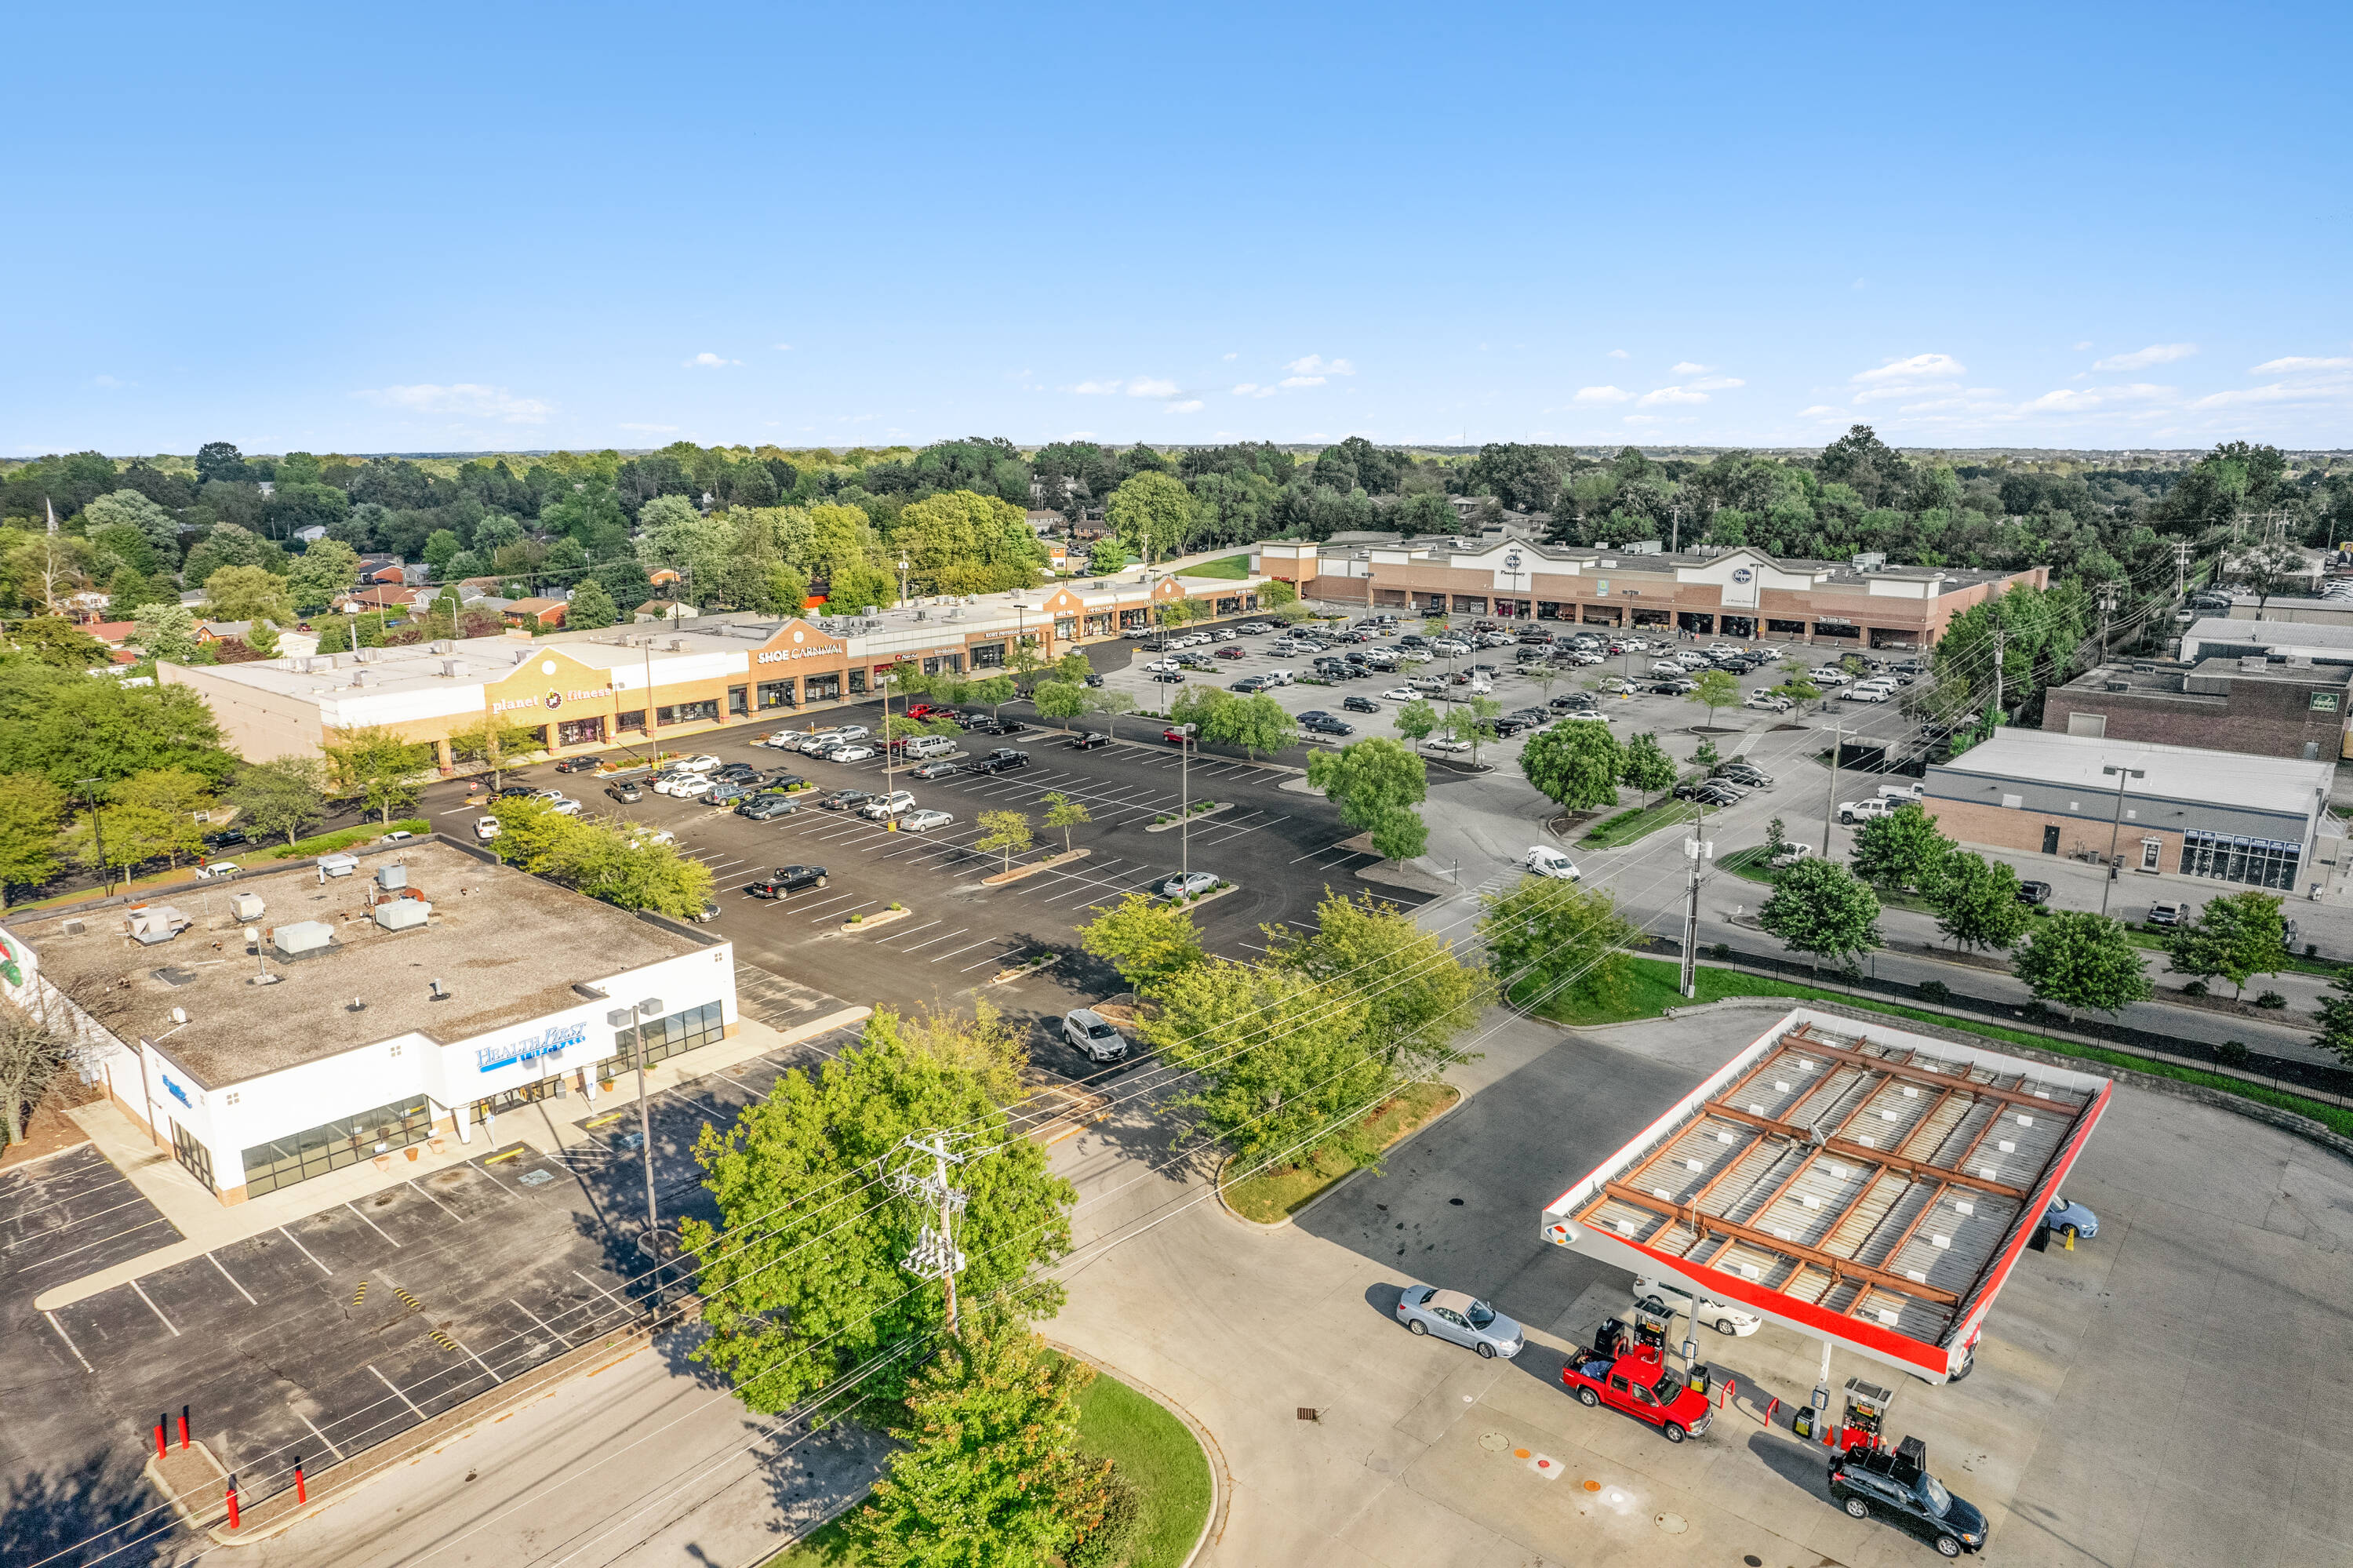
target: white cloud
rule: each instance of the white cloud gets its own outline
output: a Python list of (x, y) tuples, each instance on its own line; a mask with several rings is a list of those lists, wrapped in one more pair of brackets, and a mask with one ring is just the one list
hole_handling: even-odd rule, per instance
[(1958, 376), (1965, 373), (1965, 367), (1948, 355), (1924, 353), (1905, 358), (1887, 361), (1878, 367), (1855, 374), (1851, 379), (1855, 385), (1880, 386), (1911, 382), (1922, 379)]
[(1638, 407), (1653, 407), (1666, 405), (1684, 405), (1704, 403), (1709, 400), (1706, 394), (1679, 386), (1671, 386), (1646, 393), (1638, 399)]
[(1316, 376), (1318, 380), (1303, 384), (1320, 385), (1323, 376), (1350, 376), (1356, 372), (1351, 361), (1342, 358), (1326, 361), (1317, 355), (1310, 355), (1286, 364), (1283, 367), (1293, 372), (1298, 376)]
[(1680, 362), (1672, 366), (1670, 373), (1679, 377), (1684, 377), (1703, 375), (1708, 372), (1712, 367), (1691, 362)]
[(1629, 352), (1621, 348), (1608, 351), (1607, 356), (1615, 359), (1623, 360), (1630, 357)]
[(1238, 358), (1238, 354), (1234, 353), (1228, 353), (1221, 356), (1224, 362), (1232, 362)]
[(2090, 349), (2093, 345), (2091, 342), (2087, 340), (2072, 344), (2073, 351), (2079, 352)]
[(682, 367), (716, 367), (740, 365), (742, 361), (730, 359), (705, 350), (682, 362)]
[(1189, 413), (1198, 411), (1205, 406), (1203, 400), (1197, 398), (1191, 398), (1169, 405), (1167, 411), (1174, 413)]
[(1704, 376), (1688, 383), (1693, 389), (1705, 391), (1732, 389), (1746, 386), (1742, 378), (1725, 376)]
[(2158, 344), (2129, 353), (2095, 361), (2092, 368), (2096, 371), (2114, 371), (2137, 369), (2158, 364), (2169, 363), (2188, 357), (2199, 352), (2195, 344)]
[(1813, 405), (1800, 410), (1799, 417), (1805, 418), (1843, 418), (1847, 417), (1846, 411), (1839, 407), (1827, 405)]
[(1176, 396), (1178, 391), (1177, 385), (1173, 381), (1158, 378), (1139, 377), (1129, 382), (1125, 389), (1127, 396), (1140, 397), (1168, 397)]
[(543, 424), (553, 407), (541, 399), (514, 397), (504, 388), (475, 384), (418, 384), (363, 390), (355, 395), (381, 405), (423, 414), (458, 415), (518, 424)]
[(1582, 387), (1572, 397), (1572, 403), (1588, 405), (1619, 403), (1630, 399), (1633, 395), (1614, 386), (1604, 386)]
[(2274, 375), (2353, 369), (2353, 358), (2291, 356), (2271, 360), (2252, 367), (2250, 374)]
[(673, 433), (681, 428), (671, 424), (634, 423), (623, 422), (617, 428), (628, 431), (645, 433)]
[(1323, 386), (1326, 384), (1326, 377), (1319, 375), (1297, 375), (1284, 378), (1279, 385), (1282, 387), (1293, 389)]
[(1278, 388), (1272, 386), (1263, 386), (1252, 383), (1242, 383), (1232, 387), (1232, 396), (1261, 398), (1276, 395)]
[(132, 387), (137, 384), (121, 380), (110, 375), (100, 374), (92, 378), (90, 385), (96, 387), (105, 389), (115, 389)]
[(1661, 417), (1657, 416), (1637, 414), (1623, 417), (1622, 422), (1629, 425), (1643, 426), (1661, 422)]
[(1071, 388), (1072, 392), (1082, 395), (1116, 395), (1122, 388), (1124, 384), (1117, 379), (1107, 382), (1090, 380), (1082, 382)]

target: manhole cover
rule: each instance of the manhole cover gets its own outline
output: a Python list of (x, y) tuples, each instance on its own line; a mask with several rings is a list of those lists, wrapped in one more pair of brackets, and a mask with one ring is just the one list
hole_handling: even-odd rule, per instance
[(1688, 1522), (1683, 1516), (1670, 1512), (1655, 1516), (1655, 1522), (1662, 1531), (1672, 1534), (1684, 1533), (1688, 1529)]
[(1478, 1440), (1482, 1449), (1491, 1452), (1502, 1452), (1513, 1446), (1511, 1438), (1500, 1433), (1490, 1431), (1482, 1435)]

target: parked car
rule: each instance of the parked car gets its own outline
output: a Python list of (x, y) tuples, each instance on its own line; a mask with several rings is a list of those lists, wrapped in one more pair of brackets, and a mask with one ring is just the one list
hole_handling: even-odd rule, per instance
[(1168, 744), (1181, 746), (1198, 745), (1198, 737), (1187, 734), (1182, 726), (1171, 726), (1164, 728), (1163, 738)]
[(915, 809), (915, 799), (909, 791), (895, 790), (869, 799), (859, 809), (858, 815), (873, 821), (886, 821)]
[(1215, 651), (1215, 657), (1232, 660), (1238, 660), (1247, 656), (1248, 651), (1237, 645), (1222, 647)]
[(2177, 926), (2188, 922), (2191, 916), (2190, 906), (2183, 901), (2153, 903), (2149, 909), (2147, 918), (2148, 924), (2162, 926)]
[(571, 774), (592, 771), (599, 765), (596, 758), (586, 756), (577, 756), (560, 759), (554, 765), (554, 770), (560, 774)]
[(621, 803), (635, 803), (642, 800), (643, 790), (639, 784), (634, 781), (624, 780), (608, 785), (604, 791), (608, 798)]
[(2045, 881), (2036, 880), (2021, 880), (2018, 885), (2016, 895), (2018, 901), (2030, 906), (2043, 906), (2049, 903), (2053, 891), (2052, 885)]
[(923, 764), (910, 770), (908, 776), (914, 779), (932, 779), (951, 777), (961, 770), (956, 763), (941, 760), (934, 760)]
[(999, 747), (967, 766), (967, 772), (993, 775), (1027, 766), (1030, 759), (1029, 753), (1018, 749)]
[(2098, 1224), (2095, 1213), (2084, 1204), (2069, 1201), (2063, 1195), (2054, 1195), (2043, 1216), (2043, 1226), (2069, 1239), (2092, 1239), (2097, 1235)]
[(1159, 683), (1183, 683), (1186, 678), (1182, 673), (1171, 671), (1155, 673), (1151, 677), (1154, 682)]
[(1886, 798), (1875, 796), (1868, 800), (1841, 802), (1838, 809), (1840, 822), (1849, 824), (1873, 820), (1889, 815), (1895, 805)]
[(1219, 879), (1215, 875), (1206, 873), (1189, 873), (1168, 878), (1160, 886), (1158, 891), (1165, 896), (1172, 898), (1195, 896), (1211, 891), (1217, 886)]
[(831, 810), (855, 810), (874, 796), (864, 789), (842, 788), (828, 791), (818, 798), (817, 804), (822, 809)]
[(204, 834), (202, 842), (208, 852), (248, 843), (249, 840), (248, 833), (241, 829), (227, 828)]
[(1719, 766), (1716, 776), (1750, 788), (1768, 787), (1775, 782), (1774, 778), (1755, 765), (1740, 759), (1736, 759)]
[(947, 825), (955, 820), (950, 813), (934, 809), (919, 809), (909, 812), (899, 820), (901, 831), (922, 832)]
[(477, 819), (473, 826), (474, 835), (480, 842), (487, 842), (496, 839), (502, 831), (499, 819), (492, 815), (486, 814)]
[(823, 759), (834, 763), (846, 763), (871, 759), (877, 755), (875, 747), (862, 741), (853, 741), (835, 746), (822, 753)]
[(757, 897), (781, 900), (794, 891), (825, 887), (829, 880), (826, 867), (794, 864), (777, 867), (772, 874), (747, 884), (744, 891)]
[(1396, 1311), (1398, 1319), (1414, 1335), (1438, 1337), (1475, 1350), (1483, 1359), (1514, 1358), (1525, 1347), (1525, 1330), (1521, 1325), (1463, 1292), (1415, 1285), (1402, 1291)]
[(1354, 726), (1325, 713), (1313, 715), (1302, 715), (1298, 721), (1299, 728), (1309, 733), (1342, 736), (1354, 734)]
[(695, 798), (706, 793), (713, 787), (712, 779), (700, 776), (690, 776), (677, 781), (668, 791), (675, 797), (684, 799)]
[(1787, 714), (1794, 705), (1788, 698), (1779, 695), (1768, 689), (1759, 689), (1750, 692), (1744, 699), (1743, 705), (1748, 708)]
[(1095, 749), (1109, 744), (1110, 736), (1104, 733), (1089, 731), (1073, 736), (1069, 743), (1074, 749)]
[(1360, 695), (1353, 694), (1343, 699), (1341, 706), (1345, 711), (1366, 714), (1376, 714), (1383, 711), (1379, 703)]
[(1384, 700), (1401, 703), (1410, 702), (1421, 694), (1411, 687), (1400, 686), (1380, 692), (1379, 696)]
[(1667, 1369), (1660, 1350), (1644, 1346), (1630, 1353), (1614, 1355), (1590, 1349), (1573, 1351), (1558, 1375), (1565, 1389), (1588, 1408), (1607, 1405), (1655, 1425), (1671, 1444), (1705, 1434), (1715, 1412), (1708, 1397), (1692, 1390), (1684, 1381)]
[(1694, 1323), (1703, 1323), (1727, 1336), (1743, 1337), (1755, 1334), (1762, 1326), (1762, 1318), (1746, 1308), (1697, 1297), (1680, 1286), (1638, 1275), (1633, 1287), (1634, 1303), (1658, 1316), (1668, 1317), (1680, 1313), (1689, 1316)]
[(1828, 1466), (1828, 1488), (1832, 1498), (1855, 1520), (1881, 1517), (1928, 1541), (1943, 1557), (1952, 1558), (1983, 1550), (1990, 1528), (1983, 1510), (1952, 1493), (1925, 1467), (1925, 1444), (1909, 1437), (1894, 1451), (1862, 1446), (1837, 1456)]
[(1808, 843), (1785, 842), (1779, 852), (1768, 859), (1768, 866), (1773, 869), (1783, 869), (1810, 856), (1814, 853), (1813, 846)]
[(1528, 873), (1550, 878), (1574, 882), (1581, 879), (1581, 871), (1567, 854), (1557, 849), (1541, 845), (1530, 847), (1523, 860), (1521, 867)]
[(755, 821), (765, 821), (796, 812), (798, 808), (797, 802), (783, 794), (763, 792), (744, 799), (734, 807), (735, 814)]
[(1433, 738), (1423, 743), (1427, 749), (1450, 754), (1466, 753), (1472, 749), (1472, 742), (1448, 738)]
[(1071, 1046), (1095, 1063), (1116, 1061), (1126, 1054), (1130, 1044), (1114, 1026), (1092, 1009), (1071, 1010), (1063, 1020), (1063, 1037)]
[(761, 782), (765, 789), (776, 790), (797, 789), (807, 786), (806, 778), (787, 768), (776, 768), (762, 776)]
[(234, 861), (213, 861), (198, 864), (195, 869), (194, 875), (199, 880), (210, 880), (232, 877), (241, 873), (244, 868)]

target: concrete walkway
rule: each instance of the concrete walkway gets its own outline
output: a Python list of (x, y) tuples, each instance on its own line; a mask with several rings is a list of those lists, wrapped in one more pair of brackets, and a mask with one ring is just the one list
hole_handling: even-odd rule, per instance
[[(362, 1162), (235, 1205), (224, 1205), (111, 1101), (100, 1101), (70, 1112), (100, 1150), (180, 1234), (181, 1240), (51, 1288), (35, 1299), (37, 1311), (62, 1307), (328, 1208), (355, 1201), (519, 1142), (547, 1155), (592, 1141), (589, 1133), (555, 1115), (556, 1107), (575, 1108), (575, 1101), (543, 1101), (499, 1118), (496, 1129), (475, 1129), (472, 1137), (442, 1139), (397, 1152), (387, 1171)], [(649, 1067), (645, 1077), (649, 1096), (863, 1021), (872, 1009), (847, 1006), (783, 1032), (745, 1015), (735, 1036)], [(613, 1094), (605, 1110), (634, 1104), (634, 1075), (628, 1076), (625, 1092)]]

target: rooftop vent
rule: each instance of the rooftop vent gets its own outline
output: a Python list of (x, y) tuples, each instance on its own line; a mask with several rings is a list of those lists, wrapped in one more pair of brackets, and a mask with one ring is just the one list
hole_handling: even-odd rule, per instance
[(290, 962), (321, 954), (330, 949), (333, 942), (332, 927), (324, 922), (312, 920), (290, 923), (277, 927), (270, 933), (270, 942), (276, 957), (282, 962)]
[(464, 660), (446, 659), (441, 662), (441, 673), (447, 678), (463, 678), (470, 673), (470, 666)]
[(196, 970), (165, 965), (151, 971), (152, 977), (170, 987), (180, 987), (193, 982), (199, 978)]
[(406, 888), (408, 885), (407, 872), (405, 863), (396, 862), (380, 866), (375, 875), (375, 882), (379, 888), (387, 891), (394, 891)]
[(438, 655), (446, 655), (454, 653), (456, 647), (455, 641), (444, 639), (434, 641), (430, 645), (430, 652)]
[(363, 687), (370, 684), (374, 678), (370, 672), (354, 670), (352, 674), (350, 683), (353, 687)]
[(533, 650), (528, 647), (522, 647), (515, 650), (511, 662), (515, 665), (519, 665), (528, 661), (533, 655)]
[(2105, 683), (2104, 689), (2110, 693), (2121, 693), (2127, 692), (2131, 689), (2130, 683), (2123, 681), (2111, 681)]
[(130, 912), (129, 934), (142, 945), (154, 945), (170, 940), (194, 923), (173, 905), (138, 906)]
[(1870, 572), (1883, 569), (1886, 565), (1886, 556), (1881, 552), (1862, 552), (1852, 556), (1851, 562), (1852, 568), (1859, 572)]
[(345, 853), (335, 853), (317, 857), (316, 866), (323, 877), (341, 877), (352, 875), (360, 864), (356, 857)]
[(240, 922), (249, 922), (259, 918), (265, 912), (264, 900), (256, 893), (248, 891), (236, 894), (229, 899), (229, 908), (232, 917)]
[(669, 651), (681, 652), (687, 651), (688, 647), (687, 640), (681, 637), (673, 637), (669, 640), (668, 644)]
[(396, 898), (378, 904), (373, 913), (374, 921), (382, 929), (388, 931), (408, 930), (425, 926), (432, 909), (430, 902), (417, 898)]
[(871, 618), (878, 616), (880, 611), (880, 606), (871, 604), (865, 607), (864, 613), (867, 617)]
[(918, 605), (914, 611), (914, 620), (920, 622), (929, 620), (929, 610)]

